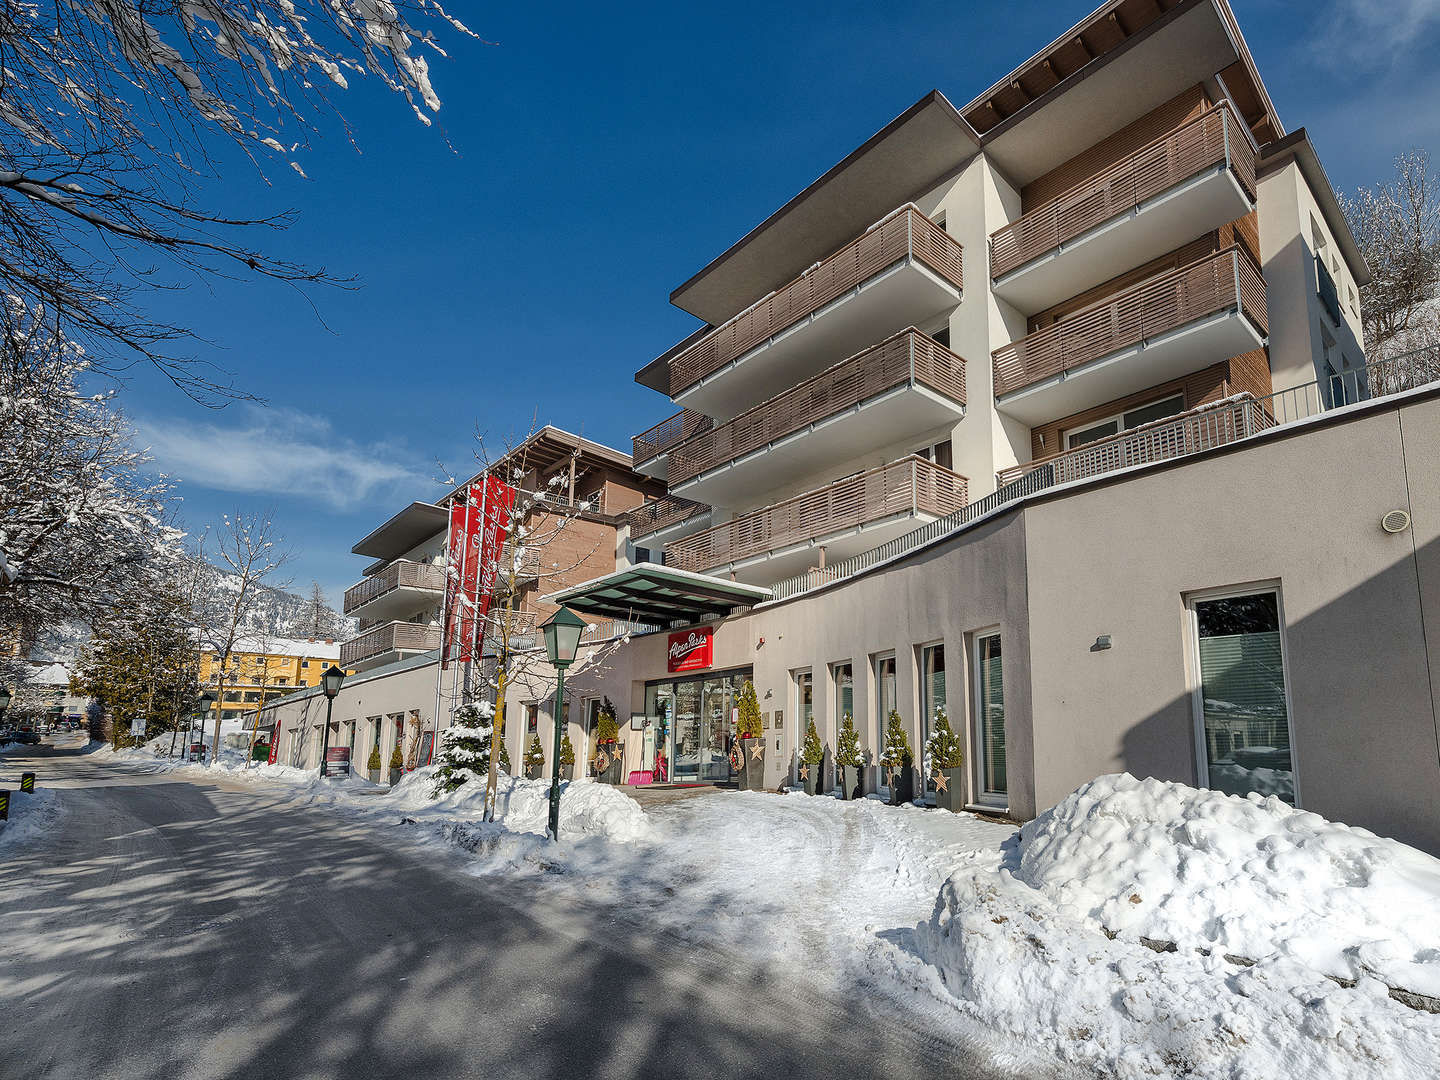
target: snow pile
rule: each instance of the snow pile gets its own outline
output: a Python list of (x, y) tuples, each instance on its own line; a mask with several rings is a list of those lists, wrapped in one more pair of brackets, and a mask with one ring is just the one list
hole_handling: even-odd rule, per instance
[[(614, 786), (586, 780), (561, 782), (561, 837), (596, 836), (623, 843), (651, 838), (651, 827), (640, 805)], [(496, 825), (510, 832), (545, 835), (548, 828), (550, 780), (533, 780), (501, 775), (497, 778)], [(413, 773), (397, 790), (398, 805), (414, 811), (430, 811), (449, 818), (483, 814), (485, 788), (483, 779), (468, 782), (453, 792), (431, 799), (433, 766)]]
[[(1327, 966), (1378, 963), (1422, 981), (1440, 956), (1425, 944), (1440, 888), (1436, 859), (1258, 796), (1242, 798), (1123, 775), (1094, 780), (1019, 832), (999, 867), (970, 866), (952, 875), (942, 888), (931, 918), (916, 928), (916, 947), (966, 1011), (999, 1030), (1030, 1037), (1047, 1033), (1066, 1056), (1118, 1076), (1262, 1077), (1304, 1075), (1310, 1080), (1433, 1075), (1440, 1060), (1440, 1018), (1392, 1001), (1385, 982), (1360, 972), (1353, 988), (1327, 977)], [(1156, 952), (1139, 938), (1176, 941), (1177, 952)], [(1227, 952), (1257, 961), (1250, 967), (1225, 959)]]
[(23, 794), (13, 788), (10, 793), (8, 821), (0, 822), (0, 848), (18, 844), (35, 836), (49, 828), (60, 814), (60, 806), (56, 792), (52, 789), (37, 786), (36, 792)]
[(1440, 897), (1440, 860), (1400, 843), (1293, 808), (1275, 798), (1239, 797), (1120, 774), (1092, 781), (1021, 831), (1017, 879), (1045, 893), (1063, 912), (1094, 920), (1132, 941), (1140, 936), (1247, 957), (1288, 956), (1322, 973), (1352, 979), (1369, 974), (1418, 993), (1440, 997), (1440, 919), (1427, 917)]

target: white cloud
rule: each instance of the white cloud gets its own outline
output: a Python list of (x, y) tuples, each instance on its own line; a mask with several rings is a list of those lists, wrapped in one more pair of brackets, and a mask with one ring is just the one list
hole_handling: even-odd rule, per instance
[(217, 422), (197, 423), (191, 417), (180, 421), (138, 421), (139, 441), (149, 446), (157, 468), (189, 484), (223, 491), (271, 496), (321, 499), (338, 509), (347, 510), (399, 497), (425, 497), (437, 487), (433, 474), (403, 448), (382, 442), (364, 445), (334, 433), (327, 421), (283, 408), (246, 407), (233, 414), (234, 422), (228, 425), (224, 421), (233, 415), (227, 411)]
[(1428, 38), (1440, 31), (1440, 0), (1389, 0), (1379, 3), (1374, 0), (1333, 0), (1328, 9), (1315, 23), (1322, 28), (1315, 36), (1330, 66), (1339, 69), (1360, 67), (1372, 70), (1393, 69), (1421, 59)]

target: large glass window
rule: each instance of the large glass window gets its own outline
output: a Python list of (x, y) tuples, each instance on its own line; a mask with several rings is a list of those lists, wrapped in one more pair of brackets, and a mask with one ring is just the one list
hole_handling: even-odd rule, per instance
[(833, 700), (834, 706), (834, 731), (837, 739), (844, 720), (847, 716), (854, 720), (854, 695), (853, 668), (850, 662), (832, 665), (832, 674), (834, 692)]
[(1008, 801), (1001, 638), (998, 632), (975, 636), (975, 705), (979, 785), (982, 797), (988, 801)]
[(813, 718), (814, 697), (813, 674), (807, 670), (794, 673), (796, 692), (798, 731), (798, 738), (802, 747), (810, 723)]
[(890, 712), (896, 709), (896, 657), (892, 654), (875, 657), (874, 663), (876, 693), (875, 740), (874, 745), (878, 751), (883, 750), (885, 742), (885, 732)]
[(1244, 594), (1192, 600), (1199, 678), (1198, 704), (1202, 731), (1202, 774), (1210, 788), (1232, 794), (1273, 794), (1293, 804), (1296, 798), (1290, 736), (1278, 592), (1270, 590)]
[[(920, 658), (921, 686), (921, 713), (920, 754), (934, 729), (937, 717), (945, 715), (946, 703), (946, 676), (944, 644), (936, 644), (922, 647)], [(934, 786), (928, 778), (931, 770), (927, 768), (927, 785)]]

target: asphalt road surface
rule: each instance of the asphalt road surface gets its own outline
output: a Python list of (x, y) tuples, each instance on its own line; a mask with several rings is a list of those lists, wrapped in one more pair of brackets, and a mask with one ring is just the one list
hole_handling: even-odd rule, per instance
[(1009, 1056), (1001, 1039), (951, 1041), (922, 1033), (875, 1002), (831, 999), (789, 975), (761, 971), (754, 958), (696, 948), (587, 908), (535, 911), (503, 881), (468, 878), (453, 860), (320, 811), (299, 809), (261, 788), (145, 774), (49, 745), (0, 756), (0, 784), (13, 790), (23, 768), (57, 790), (64, 812), (43, 838), (0, 846), (0, 1078), (405, 1078), (409, 1080), (620, 1077), (924, 1078), (1045, 1076), (1050, 1070)]

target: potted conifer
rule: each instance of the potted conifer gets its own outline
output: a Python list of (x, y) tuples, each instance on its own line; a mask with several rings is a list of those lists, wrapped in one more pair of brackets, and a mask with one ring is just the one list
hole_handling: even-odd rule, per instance
[(960, 738), (952, 731), (943, 707), (938, 707), (932, 732), (925, 745), (925, 766), (927, 786), (935, 789), (935, 802), (937, 807), (953, 811), (962, 810), (964, 803), (963, 749)]
[(562, 779), (569, 781), (574, 781), (575, 752), (568, 733), (563, 734), (559, 757)]
[(914, 801), (913, 754), (899, 712), (892, 709), (888, 716), (884, 749), (879, 759), (890, 793), (890, 805), (898, 806)]
[(822, 790), (823, 762), (825, 754), (813, 717), (808, 724), (802, 751), (802, 766), (800, 772), (800, 778), (807, 794), (813, 796), (819, 794)]
[(369, 780), (373, 783), (379, 783), (382, 766), (382, 762), (378, 743), (373, 746), (367, 759), (367, 768)]
[(747, 679), (742, 686), (737, 702), (738, 714), (737, 735), (739, 742), (739, 759), (738, 780), (740, 790), (764, 790), (764, 745), (762, 721), (755, 689), (751, 680)]
[(862, 770), (866, 761), (851, 715), (847, 713), (843, 719), (841, 729), (837, 740), (836, 763), (840, 773), (841, 798), (849, 800), (863, 797), (862, 784)]
[(403, 756), (397, 739), (397, 743), (393, 749), (389, 763), (389, 781), (392, 786), (399, 783), (403, 775)]
[(527, 779), (540, 779), (543, 772), (544, 760), (544, 754), (538, 734), (534, 734), (524, 756), (524, 774)]
[(604, 700), (597, 721), (597, 745), (596, 766), (597, 778), (602, 782), (618, 785), (623, 784), (622, 761), (622, 751), (618, 739), (618, 728), (613, 704), (607, 696)]

